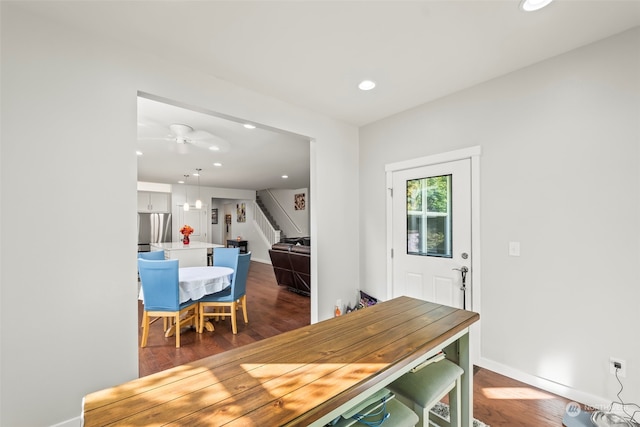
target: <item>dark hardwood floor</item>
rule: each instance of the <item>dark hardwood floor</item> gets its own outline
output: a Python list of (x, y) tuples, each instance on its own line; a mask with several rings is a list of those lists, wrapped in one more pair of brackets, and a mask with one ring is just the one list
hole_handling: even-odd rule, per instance
[[(238, 319), (238, 335), (232, 335), (229, 319), (214, 323), (216, 331), (200, 334), (190, 329), (182, 329), (180, 348), (175, 349), (175, 337), (165, 338), (162, 329), (162, 322), (158, 321), (151, 325), (147, 348), (139, 348), (139, 375), (144, 376), (196, 360), (307, 325), (310, 318), (309, 298), (299, 295), (277, 286), (271, 265), (251, 261), (247, 284), (247, 299), (249, 323), (245, 325), (240, 315)], [(570, 401), (482, 368), (476, 368), (474, 375), (474, 417), (493, 427), (532, 427), (561, 426), (566, 404)], [(142, 316), (142, 306), (140, 303), (138, 325), (140, 339), (141, 334), (140, 323)]]
[[(189, 328), (183, 328), (181, 334), (181, 348), (175, 348), (175, 337), (164, 338), (161, 319), (151, 325), (147, 346), (139, 349), (139, 376), (144, 376), (195, 360), (216, 354), (310, 324), (310, 298), (289, 291), (277, 285), (271, 265), (252, 261), (247, 280), (247, 302), (249, 323), (245, 324), (240, 314), (237, 322), (238, 332), (235, 336), (231, 330), (230, 319), (214, 322), (215, 331), (199, 333)], [(139, 301), (138, 318), (138, 327), (142, 319), (142, 305)], [(139, 343), (142, 333), (141, 327), (139, 328)]]

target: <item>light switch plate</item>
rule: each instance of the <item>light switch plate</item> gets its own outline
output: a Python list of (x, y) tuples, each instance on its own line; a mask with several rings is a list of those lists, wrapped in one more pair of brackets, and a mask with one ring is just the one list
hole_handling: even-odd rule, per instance
[(520, 256), (520, 242), (509, 242), (509, 256)]

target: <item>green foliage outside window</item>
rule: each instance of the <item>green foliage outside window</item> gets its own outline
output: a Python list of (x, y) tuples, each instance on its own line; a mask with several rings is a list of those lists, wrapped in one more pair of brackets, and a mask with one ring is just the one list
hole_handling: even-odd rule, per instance
[(423, 195), (423, 188), (426, 188), (427, 210), (429, 212), (447, 213), (448, 209), (448, 201), (449, 175), (441, 176), (411, 180), (407, 181), (407, 211), (422, 211)]
[[(450, 175), (416, 179), (407, 181), (407, 237), (407, 253), (427, 255), (448, 256), (446, 239), (450, 238), (449, 233), (445, 231), (450, 220), (449, 209)], [(426, 198), (426, 207), (424, 204)]]

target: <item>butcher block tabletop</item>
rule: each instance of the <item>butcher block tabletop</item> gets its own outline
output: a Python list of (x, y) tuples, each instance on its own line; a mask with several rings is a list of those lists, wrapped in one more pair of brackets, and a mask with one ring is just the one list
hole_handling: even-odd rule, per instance
[[(315, 424), (374, 387), (386, 384), (423, 360), (426, 354), (439, 350), (444, 342), (463, 331), (480, 318), (477, 313), (406, 297), (400, 297), (344, 315), (330, 319), (238, 348), (89, 394), (83, 400), (83, 426), (305, 426)], [(273, 313), (285, 317), (286, 313)]]

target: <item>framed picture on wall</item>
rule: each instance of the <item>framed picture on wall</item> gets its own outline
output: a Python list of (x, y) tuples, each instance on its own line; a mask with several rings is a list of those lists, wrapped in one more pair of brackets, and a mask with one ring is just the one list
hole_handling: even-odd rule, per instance
[(217, 208), (213, 208), (211, 211), (211, 224), (218, 224), (218, 210)]
[(305, 197), (305, 193), (294, 194), (294, 209), (297, 210), (305, 210), (305, 204), (306, 206)]
[(241, 204), (237, 204), (237, 221), (238, 223), (242, 223), (246, 222), (246, 208), (245, 203), (239, 203)]

